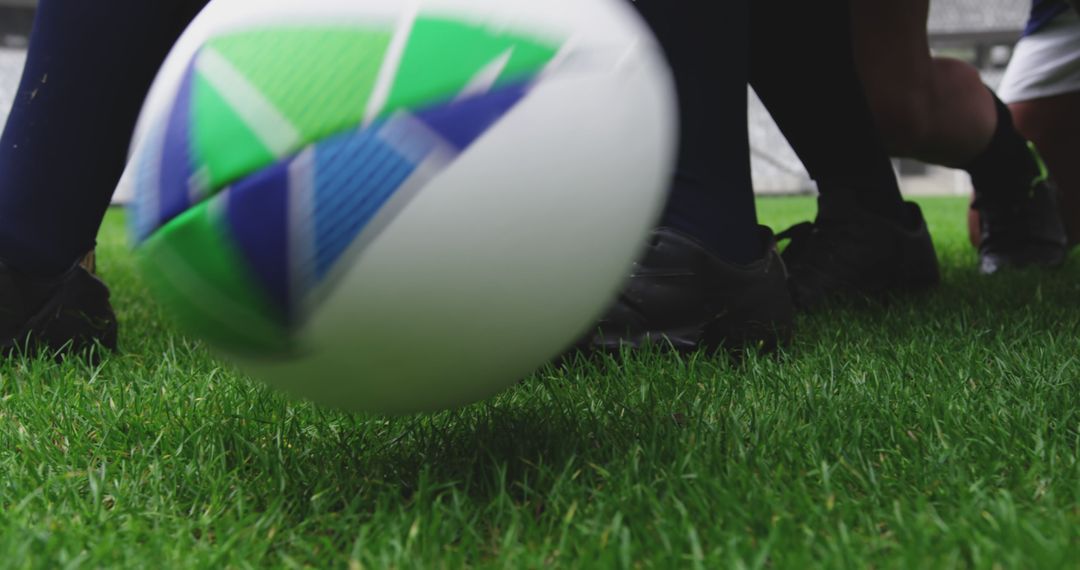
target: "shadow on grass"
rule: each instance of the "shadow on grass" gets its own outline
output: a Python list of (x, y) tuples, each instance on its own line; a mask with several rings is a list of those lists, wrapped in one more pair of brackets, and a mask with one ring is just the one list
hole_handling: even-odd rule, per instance
[[(304, 449), (290, 448), (284, 458), (287, 485), (283, 492), (299, 502), (333, 481), (339, 497), (378, 497), (389, 494), (409, 503), (449, 490), (483, 504), (503, 494), (520, 504), (541, 505), (543, 498), (571, 479), (578, 488), (602, 485), (609, 472), (629, 470), (634, 453), (649, 453), (648, 467), (662, 474), (691, 449), (688, 432), (704, 429), (715, 431), (694, 433), (702, 440), (722, 439), (727, 420), (718, 420), (706, 428), (687, 424), (664, 400), (677, 401), (679, 386), (665, 387), (650, 401), (640, 402), (624, 394), (640, 387), (639, 374), (651, 374), (649, 366), (685, 367), (684, 359), (669, 358), (646, 365), (631, 363), (627, 370), (612, 361), (565, 373), (547, 371), (494, 401), (455, 412), (388, 420), (345, 415), (328, 422), (345, 422), (346, 428), (332, 436), (309, 439)], [(769, 360), (768, 368), (812, 364), (818, 359), (849, 356), (865, 349), (877, 351), (879, 366), (900, 366), (902, 358), (938, 351), (947, 358), (984, 358), (999, 347), (1012, 345), (1021, 354), (1055, 342), (1054, 351), (1069, 347), (1080, 338), (1080, 268), (1074, 263), (1059, 271), (1022, 271), (990, 278), (977, 275), (972, 268), (948, 269), (941, 288), (925, 295), (868, 304), (836, 304), (802, 317), (794, 350)], [(716, 379), (717, 374), (739, 378), (740, 366), (713, 359), (712, 381), (729, 397), (739, 389)], [(720, 452), (714, 454), (714, 461), (736, 461)], [(590, 387), (573, 386), (578, 381), (597, 384)]]
[[(722, 431), (737, 420), (720, 418), (704, 428), (671, 407), (693, 374), (689, 372), (645, 402), (626, 394), (641, 387), (641, 375), (686, 364), (673, 358), (626, 369), (610, 363), (565, 374), (544, 372), (490, 403), (436, 415), (389, 419), (326, 412), (304, 404), (281, 405), (281, 410), (256, 411), (264, 418), (253, 424), (194, 417), (188, 432), (202, 434), (220, 432), (231, 476), (208, 480), (188, 477), (189, 497), (212, 494), (211, 485), (228, 485), (265, 503), (280, 500), (296, 522), (311, 513), (314, 496), (325, 498), (322, 508), (363, 516), (387, 508), (387, 501), (398, 501), (401, 508), (433, 501), (446, 492), (480, 505), (498, 505), (499, 496), (540, 514), (548, 497), (565, 494), (567, 486), (582, 494), (605, 485), (605, 479), (637, 470), (642, 482), (677, 476), (680, 457), (726, 437)], [(904, 354), (924, 354), (935, 349), (948, 356), (942, 345), (1016, 345), (1028, 349), (1050, 337), (1074, 343), (1080, 336), (1080, 263), (1075, 257), (1060, 271), (1024, 271), (988, 278), (976, 274), (972, 252), (960, 248), (942, 252), (943, 285), (933, 293), (881, 303), (834, 305), (800, 318), (794, 350), (781, 357), (779, 366), (815, 367), (836, 352), (837, 359), (866, 348), (877, 352), (876, 366), (897, 365), (900, 357), (884, 353), (891, 347), (905, 347)], [(702, 382), (724, 383), (725, 398), (738, 398), (738, 368), (726, 363), (713, 363), (727, 380), (718, 380), (714, 370)], [(791, 381), (770, 364), (757, 380), (761, 384)], [(704, 464), (739, 461), (735, 453), (713, 448)], [(213, 463), (193, 454), (189, 445), (174, 465)], [(236, 406), (242, 398), (221, 400), (221, 406)], [(637, 467), (635, 453), (650, 456)], [(658, 384), (670, 381), (663, 377), (652, 379)], [(722, 469), (711, 475), (723, 479)]]
[[(694, 449), (686, 443), (716, 437), (723, 426), (711, 426), (674, 411), (668, 403), (679, 399), (661, 394), (643, 400), (626, 394), (639, 391), (640, 377), (607, 363), (580, 373), (548, 369), (489, 403), (437, 414), (389, 419), (333, 413), (300, 404), (297, 408), (311, 411), (318, 417), (301, 419), (302, 428), (307, 436), (298, 444), (277, 447), (278, 462), (267, 470), (265, 458), (250, 457), (251, 452), (235, 448), (236, 475), (249, 480), (244, 488), (267, 488), (266, 482), (277, 479), (276, 492), (297, 520), (310, 515), (310, 498), (318, 494), (330, 503), (325, 508), (354, 515), (385, 510), (388, 498), (399, 500), (398, 508), (433, 504), (449, 496), (483, 507), (506, 501), (538, 518), (545, 512), (549, 497), (567, 492), (578, 495), (604, 486), (610, 478), (639, 477), (643, 480), (670, 477), (683, 457)], [(595, 385), (587, 387), (573, 385), (584, 377)], [(261, 438), (265, 441), (275, 426), (267, 425)]]

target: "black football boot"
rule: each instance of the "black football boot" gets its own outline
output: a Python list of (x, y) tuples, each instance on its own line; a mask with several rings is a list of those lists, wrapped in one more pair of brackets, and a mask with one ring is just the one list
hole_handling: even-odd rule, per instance
[(789, 273), (793, 299), (800, 309), (809, 309), (830, 298), (878, 298), (892, 294), (916, 292), (931, 289), (940, 282), (938, 260), (919, 206), (905, 202), (906, 218), (901, 224), (862, 209), (849, 200), (837, 200), (821, 196), (818, 201), (819, 207), (816, 221), (799, 224), (778, 235), (778, 240), (791, 239), (782, 255)]
[(69, 353), (86, 353), (98, 345), (114, 351), (117, 345), (117, 320), (110, 304), (108, 287), (87, 268), (93, 266), (93, 256), (88, 256), (59, 276), (43, 279), (20, 274), (0, 262), (0, 351), (7, 355), (17, 352), (33, 354), (44, 349), (58, 355)]
[(1056, 191), (1043, 162), (1034, 145), (1029, 145), (1040, 171), (1023, 192), (998, 191), (987, 197), (988, 192), (978, 192), (972, 208), (979, 212), (980, 243), (979, 248), (979, 272), (988, 276), (1007, 268), (1039, 267), (1052, 268), (1063, 265), (1067, 252), (1067, 234), (1058, 209)]
[(789, 341), (792, 334), (794, 310), (786, 283), (786, 271), (776, 248), (772, 232), (764, 227), (759, 228), (763, 254), (760, 259), (747, 265), (736, 265), (723, 261), (694, 239), (672, 228), (662, 227), (654, 231), (645, 253), (634, 266), (629, 279), (613, 306), (587, 336), (576, 345), (578, 350), (588, 353), (617, 353), (622, 347), (635, 348), (650, 344), (686, 352), (702, 349), (709, 351), (720, 349), (736, 352), (749, 348), (772, 349)]

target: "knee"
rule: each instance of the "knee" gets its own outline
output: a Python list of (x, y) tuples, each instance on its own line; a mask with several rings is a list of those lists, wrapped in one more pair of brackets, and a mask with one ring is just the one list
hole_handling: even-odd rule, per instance
[[(944, 58), (936, 58), (898, 75), (901, 79), (874, 82), (867, 85), (867, 96), (884, 143), (893, 156), (907, 156), (927, 159), (926, 154), (946, 144), (962, 144), (973, 138), (978, 138), (978, 131), (985, 122), (992, 134), (995, 111), (977, 70), (965, 62)], [(957, 130), (966, 132), (958, 135)]]

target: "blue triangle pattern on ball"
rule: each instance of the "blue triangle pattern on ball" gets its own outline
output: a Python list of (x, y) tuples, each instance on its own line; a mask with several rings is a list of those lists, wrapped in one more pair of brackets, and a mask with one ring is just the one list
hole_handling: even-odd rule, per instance
[(161, 157), (158, 202), (157, 225), (161, 225), (177, 216), (192, 206), (191, 187), (195, 177), (195, 169), (191, 141), (191, 103), (194, 86), (195, 69), (193, 64), (185, 74), (173, 107), (168, 117)]
[(136, 244), (140, 244), (150, 236), (160, 225), (159, 193), (157, 190), (160, 184), (160, 174), (166, 122), (162, 121), (152, 125), (144, 143), (145, 147), (140, 149), (132, 158), (132, 182), (136, 189), (133, 199), (128, 208), (128, 221), (130, 230)]
[(459, 150), (468, 148), (525, 97), (528, 87), (528, 83), (516, 83), (503, 86), (479, 95), (469, 96), (447, 104), (416, 112), (416, 117), (427, 125)]
[(315, 238), (315, 279), (322, 282), (340, 257), (393, 194), (418, 166), (381, 140), (376, 129), (368, 129), (352, 135), (333, 138), (317, 145), (315, 152), (314, 218)]
[(517, 83), (418, 111), (411, 115), (399, 113), (358, 133), (330, 139), (316, 146), (316, 166), (314, 211), (316, 235), (316, 279), (322, 282), (340, 257), (350, 246), (387, 201), (414, 173), (435, 149), (443, 148), (446, 154), (457, 154), (470, 146), (511, 110), (526, 94), (528, 83)]
[[(310, 307), (310, 294), (328, 280), (347, 252), (357, 255), (409, 200), (406, 195), (394, 210), (385, 207), (404, 187), (415, 193), (479, 138), (522, 99), (527, 89), (525, 84), (507, 86), (410, 114), (401, 112), (365, 128), (338, 134), (309, 147), (299, 154), (254, 174), (224, 190), (227, 207), (224, 218), (229, 234), (245, 260), (248, 270), (279, 309), (286, 325), (294, 326), (306, 320), (301, 307)], [(374, 230), (371, 222), (381, 215), (385, 218)], [(369, 229), (374, 233), (357, 241)]]
[(284, 325), (292, 322), (292, 311), (289, 262), (289, 206), (290, 180), (288, 163), (280, 163), (252, 175), (228, 189), (226, 193), (226, 217), (230, 235), (248, 263), (248, 270), (262, 286), (269, 299), (280, 311), (279, 319)]

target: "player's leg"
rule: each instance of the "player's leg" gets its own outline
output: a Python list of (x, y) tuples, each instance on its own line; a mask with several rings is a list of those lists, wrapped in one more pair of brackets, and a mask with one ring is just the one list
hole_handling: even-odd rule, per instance
[(1018, 129), (1026, 137), (1035, 143), (1047, 165), (1059, 190), (1058, 194), (1061, 213), (1071, 244), (1080, 243), (1080, 163), (1077, 159), (1080, 155), (1080, 91), (1014, 103), (1010, 104)]
[[(1000, 97), (1009, 104), (1016, 126), (1022, 135), (1034, 142), (1045, 160), (1059, 191), (1059, 203), (1071, 243), (1080, 242), (1080, 164), (1076, 159), (1080, 154), (1080, 14), (1063, 2), (1044, 2), (1037, 5), (1023, 37), (1015, 48), (999, 89)], [(973, 240), (976, 244), (981, 237), (981, 226), (974, 211)]]
[(928, 0), (883, 3), (877, 0), (852, 0), (856, 59), (877, 123), (892, 154), (966, 170), (972, 177), (979, 209), (983, 212), (980, 269), (990, 274), (1005, 266), (1056, 265), (1064, 259), (1064, 234), (1054, 206), (1051, 188), (1039, 182), (1039, 161), (1025, 140), (1014, 127), (1008, 108), (983, 84), (976, 70), (963, 62), (931, 56), (927, 34)]
[(724, 3), (722, 19), (714, 17), (713, 8), (702, 3), (641, 0), (635, 3), (660, 40), (674, 72), (679, 93), (681, 128), (679, 160), (669, 202), (659, 226), (613, 308), (580, 347), (592, 350), (610, 350), (652, 341), (669, 342), (678, 349), (737, 347), (762, 343), (772, 345), (788, 336), (793, 315), (782, 263), (776, 251), (771, 233), (757, 224), (750, 170), (747, 124), (748, 14), (746, 0)]
[(853, 61), (848, 0), (824, 0), (817, 2), (780, 0), (753, 4), (752, 84), (820, 189), (819, 212), (815, 223), (801, 225), (788, 232), (793, 240), (784, 253), (797, 303), (808, 308), (833, 293), (876, 294), (926, 289), (939, 281), (936, 258), (923, 217), (915, 205), (903, 202), (889, 157), (880, 139)]
[(115, 322), (104, 285), (74, 264), (94, 247), (95, 237), (126, 160), (129, 141), (143, 99), (163, 59), (175, 39), (205, 2), (198, 0), (125, 0), (105, 4), (75, 0), (41, 0), (32, 32), (27, 61), (14, 105), (0, 140), (0, 303), (4, 317), (0, 321), (0, 348), (31, 339), (56, 348), (68, 340), (83, 345), (99, 339), (105, 345), (115, 345)]
[[(703, 24), (689, 23), (700, 10), (662, 5), (659, 0), (646, 0), (635, 3), (662, 44), (675, 76), (680, 114), (680, 132), (678, 162), (669, 202), (664, 217), (664, 224), (693, 236), (729, 262), (747, 263), (761, 256), (761, 248), (754, 238), (758, 226), (750, 173), (747, 115), (745, 30), (724, 30), (717, 39), (707, 37)], [(731, 59), (722, 66), (717, 66), (709, 53), (726, 53), (731, 51)], [(733, 19), (745, 19), (738, 14), (745, 7), (732, 5), (724, 8)]]
[(986, 146), (993, 134), (997, 121), (993, 97), (983, 84), (976, 69), (960, 61), (931, 57), (927, 32), (927, 23), (930, 0), (910, 0), (903, 2), (881, 2), (874, 0), (852, 0), (851, 7), (853, 17), (857, 64), (880, 129), (892, 154), (958, 168), (973, 160)]

